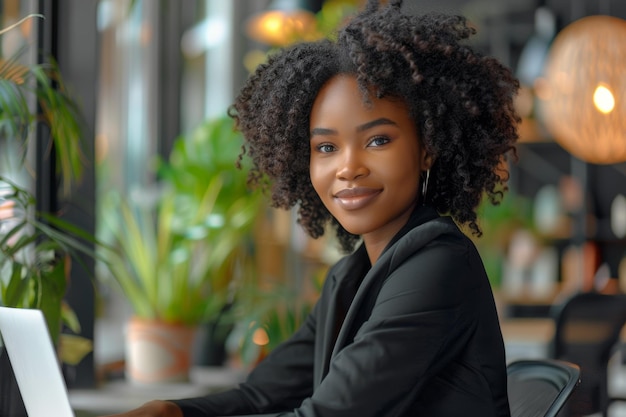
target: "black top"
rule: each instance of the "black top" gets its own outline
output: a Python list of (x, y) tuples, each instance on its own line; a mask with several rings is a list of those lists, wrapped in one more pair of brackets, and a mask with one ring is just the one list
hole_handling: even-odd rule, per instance
[[(182, 409), (185, 417), (198, 417), (276, 413), (281, 416), (314, 417), (367, 416), (460, 416), (505, 417), (510, 415), (507, 394), (505, 352), (492, 292), (483, 265), (474, 245), (457, 227), (449, 217), (440, 217), (430, 207), (418, 207), (406, 226), (393, 239), (372, 268), (363, 245), (330, 269), (319, 300), (304, 324), (290, 339), (278, 347), (250, 373), (246, 382), (235, 389), (202, 397), (175, 401)], [(347, 313), (342, 311), (342, 300), (352, 298), (349, 285), (361, 282)]]

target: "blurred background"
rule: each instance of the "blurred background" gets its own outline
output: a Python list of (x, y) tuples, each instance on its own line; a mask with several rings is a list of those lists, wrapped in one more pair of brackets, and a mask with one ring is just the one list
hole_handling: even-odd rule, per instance
[[(127, 321), (138, 312), (203, 326), (199, 334), (219, 345), (209, 359), (208, 348), (194, 348), (197, 366), (231, 367), (245, 370), (294, 329), (315, 299), (326, 268), (340, 256), (332, 240), (311, 241), (296, 227), (294, 215), (269, 209), (257, 195), (235, 186), (246, 180), (231, 171), (239, 152), (240, 138), (231, 135), (225, 111), (249, 74), (275, 47), (331, 35), (363, 2), (359, 0), (21, 0), (0, 1), (0, 25), (6, 28), (32, 14), (37, 14), (0, 36), (3, 62), (15, 59), (27, 67), (54, 59), (63, 78), (62, 85), (78, 106), (82, 172), (73, 184), (66, 184), (55, 155), (65, 151), (46, 140), (50, 132), (37, 125), (22, 161), (22, 148), (5, 135), (0, 138), (0, 174), (32, 193), (38, 212), (51, 213), (99, 240), (85, 244), (98, 253), (101, 245), (119, 249), (112, 255), (91, 256), (83, 252), (67, 273), (68, 284), (64, 297), (80, 324), (80, 336), (91, 342), (82, 359), (64, 367), (70, 388), (91, 388), (125, 376)], [(619, 0), (406, 0), (403, 7), (410, 13), (441, 11), (465, 14), (478, 31), (469, 42), (485, 54), (495, 56), (514, 71), (523, 85), (516, 103), (522, 117), (517, 161), (509, 164), (511, 189), (499, 207), (481, 206), (482, 238), (476, 239), (497, 298), (509, 358), (550, 355), (555, 329), (555, 308), (575, 293), (622, 294), (626, 289), (626, 43), (626, 2)], [(198, 300), (166, 300), (166, 293), (199, 294), (198, 313), (182, 318), (175, 315)], [(153, 267), (157, 282), (147, 284), (139, 271), (129, 278), (124, 270), (145, 271)], [(195, 277), (192, 283), (172, 278), (178, 274)], [(168, 303), (169, 311), (145, 312)], [(141, 300), (137, 293), (153, 294), (153, 299)], [(219, 198), (206, 195), (208, 183)], [(192, 217), (203, 209), (201, 222)], [(164, 281), (177, 281), (166, 289)]]

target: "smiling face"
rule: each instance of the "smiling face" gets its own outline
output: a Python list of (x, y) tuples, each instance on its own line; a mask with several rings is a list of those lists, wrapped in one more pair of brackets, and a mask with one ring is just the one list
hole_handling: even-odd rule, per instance
[(411, 118), (406, 104), (398, 100), (371, 98), (372, 106), (364, 105), (355, 77), (346, 75), (338, 75), (329, 80), (320, 91), (313, 105), (310, 116), (311, 148), (310, 175), (313, 186), (324, 204), (341, 225), (351, 233), (362, 236), (366, 245), (384, 247), (406, 222), (419, 199), (420, 173), (429, 167), (429, 159), (420, 143), (415, 123)]

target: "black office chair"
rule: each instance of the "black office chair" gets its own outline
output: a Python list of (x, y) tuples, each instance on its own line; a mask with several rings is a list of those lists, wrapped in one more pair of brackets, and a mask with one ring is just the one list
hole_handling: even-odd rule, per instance
[(610, 295), (593, 292), (586, 292), (572, 295), (554, 308), (552, 314), (555, 321), (555, 334), (553, 342), (553, 358), (572, 362), (581, 366), (582, 382), (562, 412), (561, 416), (584, 416), (600, 412), (605, 417), (611, 400), (608, 394), (608, 363), (618, 344), (622, 328), (626, 323), (626, 295), (618, 294)]
[(559, 412), (580, 382), (580, 368), (576, 365), (569, 362), (550, 359), (535, 359), (531, 360), (518, 360), (507, 365), (508, 394), (511, 413), (511, 417), (555, 417)]

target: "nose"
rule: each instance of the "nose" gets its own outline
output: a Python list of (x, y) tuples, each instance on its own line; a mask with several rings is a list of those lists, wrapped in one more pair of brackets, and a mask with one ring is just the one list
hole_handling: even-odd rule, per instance
[(370, 172), (363, 158), (358, 151), (352, 150), (344, 150), (342, 157), (336, 173), (337, 179), (349, 181), (365, 176)]

